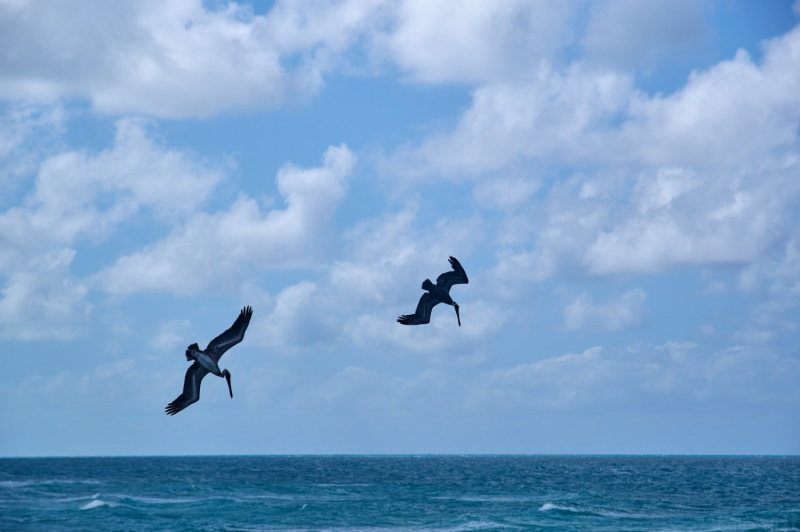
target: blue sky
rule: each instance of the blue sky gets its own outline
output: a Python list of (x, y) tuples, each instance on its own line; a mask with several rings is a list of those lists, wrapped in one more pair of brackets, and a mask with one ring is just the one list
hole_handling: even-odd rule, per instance
[[(186, 0), (119, 3), (0, 1), (0, 323), (4, 368), (0, 382), (0, 456), (327, 453), (800, 453), (800, 50), (800, 2), (563, 0), (484, 2), (351, 0), (233, 3)], [(162, 409), (181, 392), (187, 344), (204, 346), (250, 304), (255, 312), (245, 340), (221, 359), (232, 374), (234, 399), (217, 377), (204, 379), (201, 401), (171, 418)], [(450, 308), (437, 308), (428, 327), (402, 327), (394, 319), (415, 309), (422, 280), (445, 271), (449, 254), (460, 258), (472, 282), (452, 290), (461, 307), (463, 328)]]

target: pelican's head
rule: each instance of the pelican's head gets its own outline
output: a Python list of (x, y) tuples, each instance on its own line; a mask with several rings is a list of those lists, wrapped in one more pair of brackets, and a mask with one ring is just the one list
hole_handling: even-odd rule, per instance
[(222, 377), (223, 375), (226, 379), (229, 389), (230, 397), (232, 398), (233, 397), (232, 393), (231, 380), (231, 376), (230, 372), (226, 369), (225, 368), (222, 372)]
[(459, 327), (461, 326), (460, 320), (459, 307), (459, 306), (454, 299), (453, 304), (457, 316)]

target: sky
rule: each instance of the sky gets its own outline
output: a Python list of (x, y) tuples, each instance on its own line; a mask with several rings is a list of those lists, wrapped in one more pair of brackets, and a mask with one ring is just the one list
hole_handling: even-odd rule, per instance
[[(800, 454), (800, 0), (505, 0), (500, 2), (453, 0), (102, 1), (0, 0), (0, 405), (0, 456), (403, 453)], [(200, 401), (171, 418), (163, 408), (182, 392), (186, 345), (207, 343), (231, 324), (245, 304), (255, 310), (244, 340), (220, 360), (232, 375), (233, 399), (223, 379), (205, 377)], [(422, 281), (448, 270), (450, 254), (460, 259), (471, 281), (450, 291), (461, 309), (461, 328), (451, 307), (437, 306), (428, 326), (407, 327), (395, 321), (416, 308)]]

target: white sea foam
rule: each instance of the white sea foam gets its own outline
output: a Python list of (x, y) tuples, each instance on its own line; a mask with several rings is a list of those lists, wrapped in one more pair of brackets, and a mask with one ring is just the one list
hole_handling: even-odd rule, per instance
[(86, 504), (79, 509), (83, 510), (87, 510), (104, 506), (116, 506), (116, 504), (98, 499), (94, 499)]
[(567, 506), (562, 506), (547, 502), (538, 509), (542, 512), (556, 510), (567, 512), (577, 512), (595, 515), (603, 517), (624, 518), (636, 518), (634, 519), (650, 518), (665, 517), (661, 514), (629, 513), (625, 512), (610, 510), (599, 508), (579, 508)]
[(28, 486), (35, 483), (32, 481), (0, 481), (0, 487), (12, 488)]
[(479, 520), (481, 521), (472, 521), (451, 527), (437, 529), (443, 532), (462, 532), (495, 528), (515, 528), (511, 525), (497, 523), (489, 521)]
[(539, 509), (539, 511), (546, 511), (557, 510), (575, 512), (581, 511), (576, 508), (561, 506), (549, 502), (542, 505)]
[(123, 496), (120, 498), (127, 499), (146, 504), (182, 504), (200, 502), (210, 500), (212, 498), (163, 498), (139, 496)]

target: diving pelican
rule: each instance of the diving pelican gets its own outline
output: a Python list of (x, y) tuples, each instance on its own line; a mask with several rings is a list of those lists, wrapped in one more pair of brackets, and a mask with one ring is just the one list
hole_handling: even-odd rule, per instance
[(468, 284), (468, 278), (464, 269), (455, 257), (449, 256), (449, 262), (454, 270), (440, 274), (435, 285), (427, 278), (422, 284), (422, 289), (428, 291), (421, 296), (414, 314), (400, 316), (397, 320), (400, 324), (411, 325), (426, 324), (430, 322), (430, 318), (433, 307), (440, 303), (451, 305), (455, 308), (459, 326), (461, 326), (459, 310), (459, 306), (451, 297), (449, 293), (451, 288), (455, 284)]
[(165, 410), (168, 415), (173, 415), (199, 400), (201, 381), (209, 372), (217, 376), (226, 378), (231, 398), (232, 398), (231, 375), (227, 369), (220, 371), (218, 363), (222, 355), (229, 349), (243, 340), (244, 336), (252, 315), (252, 310), (251, 306), (246, 306), (241, 311), (238, 317), (230, 328), (212, 340), (204, 351), (200, 350), (197, 343), (190, 345), (185, 352), (186, 360), (195, 362), (186, 370), (183, 393), (167, 406)]

